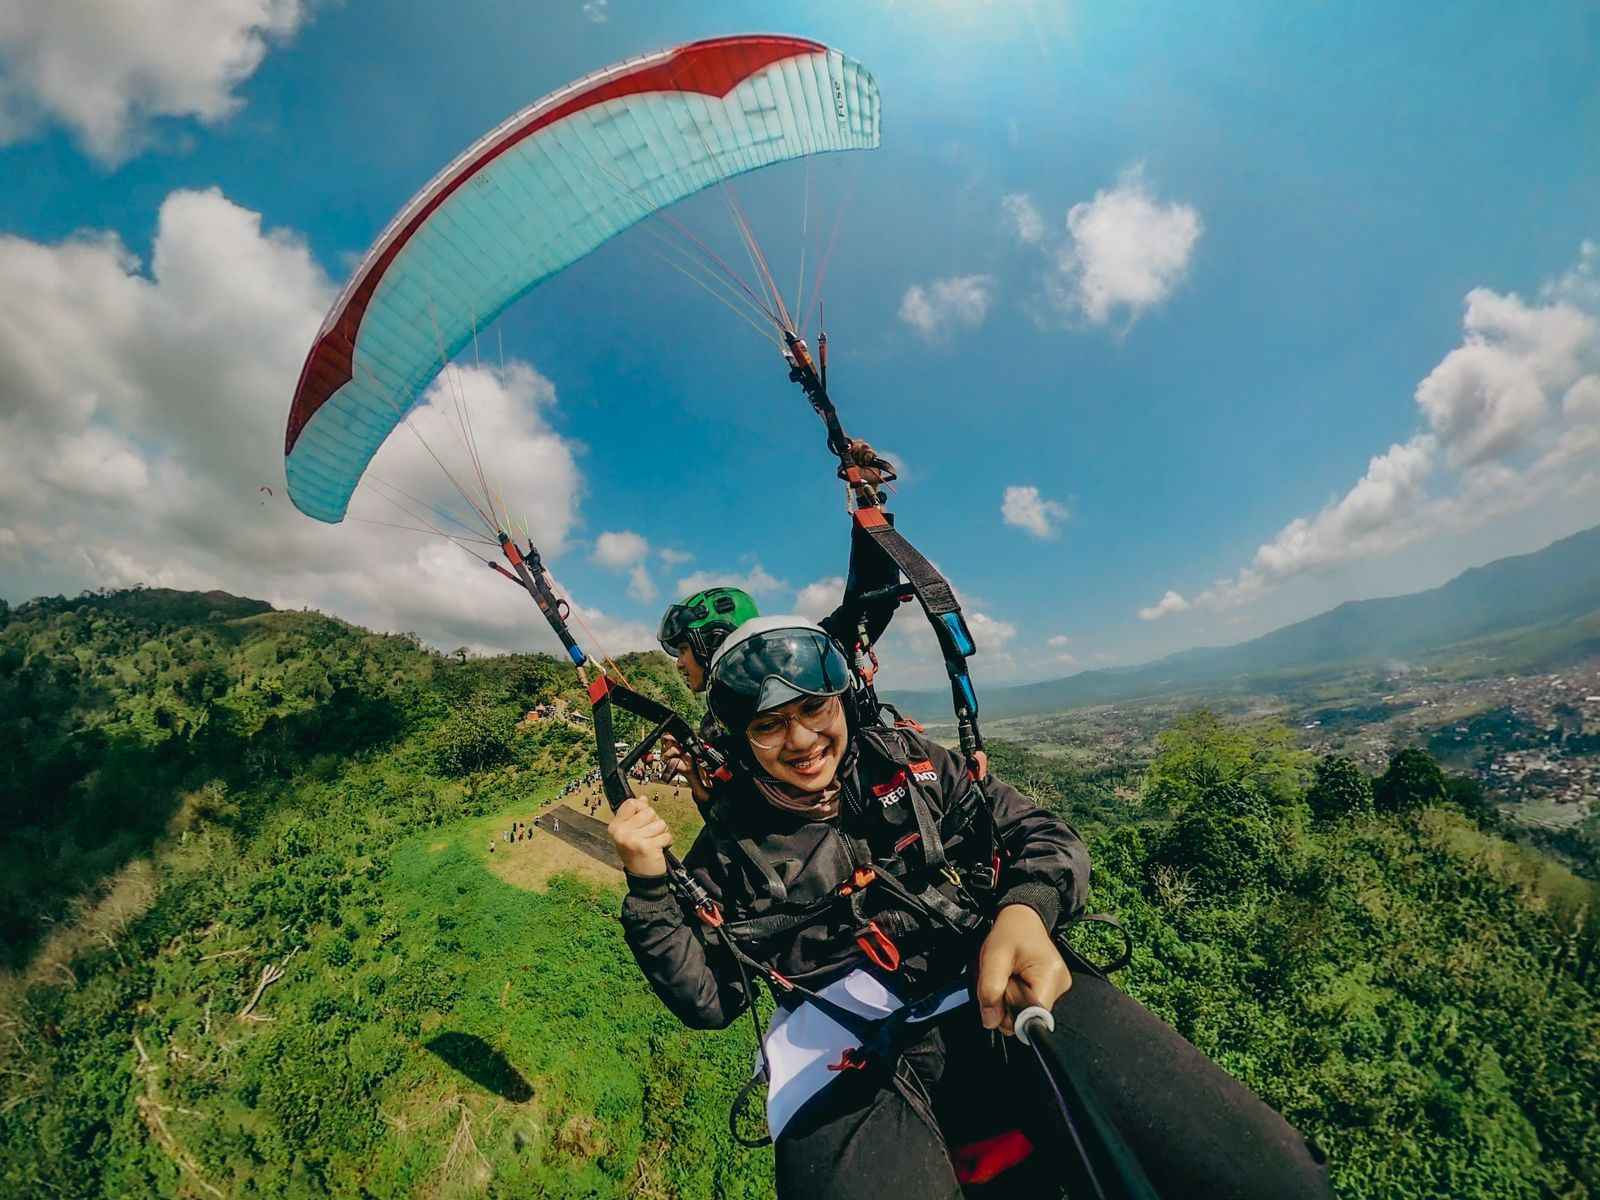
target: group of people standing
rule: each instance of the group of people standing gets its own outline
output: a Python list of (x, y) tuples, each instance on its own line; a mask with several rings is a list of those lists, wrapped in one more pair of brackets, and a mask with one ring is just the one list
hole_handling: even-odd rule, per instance
[[(542, 827), (542, 815), (535, 813), (530, 822), (514, 821), (511, 826), (501, 830), (497, 838), (491, 838), (488, 847), (490, 854), (494, 853), (497, 843), (509, 844), (532, 839), (534, 828)], [(553, 818), (556, 829), (559, 829), (559, 818)]]
[(532, 839), (534, 828), (542, 826), (542, 815), (537, 814), (532, 817), (531, 822), (514, 821), (510, 827), (501, 831), (501, 841), (510, 843)]

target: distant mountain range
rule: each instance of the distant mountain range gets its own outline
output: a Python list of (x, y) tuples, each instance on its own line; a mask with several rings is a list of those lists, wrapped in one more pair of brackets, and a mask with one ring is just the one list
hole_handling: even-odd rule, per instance
[[(1467, 571), (1436, 589), (1396, 597), (1347, 602), (1319, 615), (1234, 646), (1188, 650), (1139, 666), (1086, 671), (1062, 679), (1020, 686), (984, 689), (980, 696), (985, 716), (1022, 716), (1149, 697), (1275, 690), (1324, 678), (1394, 664), (1451, 666), (1460, 669), (1494, 660), (1502, 671), (1532, 670), (1600, 652), (1600, 526), (1558, 541), (1534, 553), (1504, 558)], [(949, 702), (943, 691), (892, 695), (890, 699), (911, 711), (933, 713)]]

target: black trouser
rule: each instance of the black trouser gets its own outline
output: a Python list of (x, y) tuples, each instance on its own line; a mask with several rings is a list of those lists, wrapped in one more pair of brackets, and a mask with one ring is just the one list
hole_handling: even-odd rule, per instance
[[(1038, 1091), (1037, 1069), (1008, 1038), (998, 1046), (977, 1024), (976, 1007), (969, 1005), (943, 1020), (937, 1030), (907, 1051), (891, 1080), (883, 1068), (846, 1072), (795, 1118), (775, 1145), (777, 1193), (782, 1200), (882, 1200), (887, 1197), (953, 1198), (963, 1196), (946, 1148), (1020, 1125), (1038, 1147), (1030, 1161), (996, 1178), (981, 1195), (1049, 1195), (1055, 1173), (1048, 1156), (1062, 1141), (1050, 1131), (1051, 1110)], [(1080, 970), (1054, 1010), (1057, 1044), (1073, 1059), (1162, 1198), (1192, 1197), (1280, 1200), (1331, 1196), (1325, 1155), (1283, 1118), (1166, 1024), (1112, 984)], [(933, 1128), (930, 1111), (945, 1133)]]

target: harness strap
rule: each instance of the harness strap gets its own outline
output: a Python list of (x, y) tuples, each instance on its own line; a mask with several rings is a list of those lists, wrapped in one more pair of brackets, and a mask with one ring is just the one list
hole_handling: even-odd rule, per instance
[(948, 581), (890, 522), (882, 511), (875, 508), (857, 509), (855, 527), (870, 537), (873, 543), (900, 571), (930, 617), (943, 617), (946, 613), (960, 613), (960, 606)]
[(938, 891), (936, 886), (931, 884), (917, 892), (913, 892), (893, 876), (879, 872), (875, 881), (897, 898), (915, 908), (920, 908), (953, 931), (964, 934), (970, 933), (984, 923), (986, 919), (982, 914), (964, 909)]
[(914, 769), (909, 764), (906, 769), (907, 784), (911, 806), (921, 839), (923, 861), (930, 869), (937, 871), (945, 867), (948, 861), (939, 823), (935, 821), (931, 809), (914, 776)]
[(774, 913), (727, 923), (727, 927), (736, 935), (750, 942), (760, 942), (815, 922), (818, 916), (834, 906), (838, 902), (836, 897), (830, 896), (795, 911), (786, 913)]
[(734, 840), (749, 862), (761, 876), (763, 883), (774, 903), (781, 904), (787, 901), (787, 890), (775, 870), (750, 837), (743, 834)]

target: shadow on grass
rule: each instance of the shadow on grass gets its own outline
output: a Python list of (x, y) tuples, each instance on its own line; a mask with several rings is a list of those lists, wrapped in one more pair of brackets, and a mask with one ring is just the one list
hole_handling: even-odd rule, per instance
[(444, 1032), (425, 1043), (425, 1047), (449, 1066), (481, 1087), (514, 1103), (522, 1103), (532, 1098), (533, 1093), (530, 1085), (501, 1053), (478, 1036), (456, 1032)]

